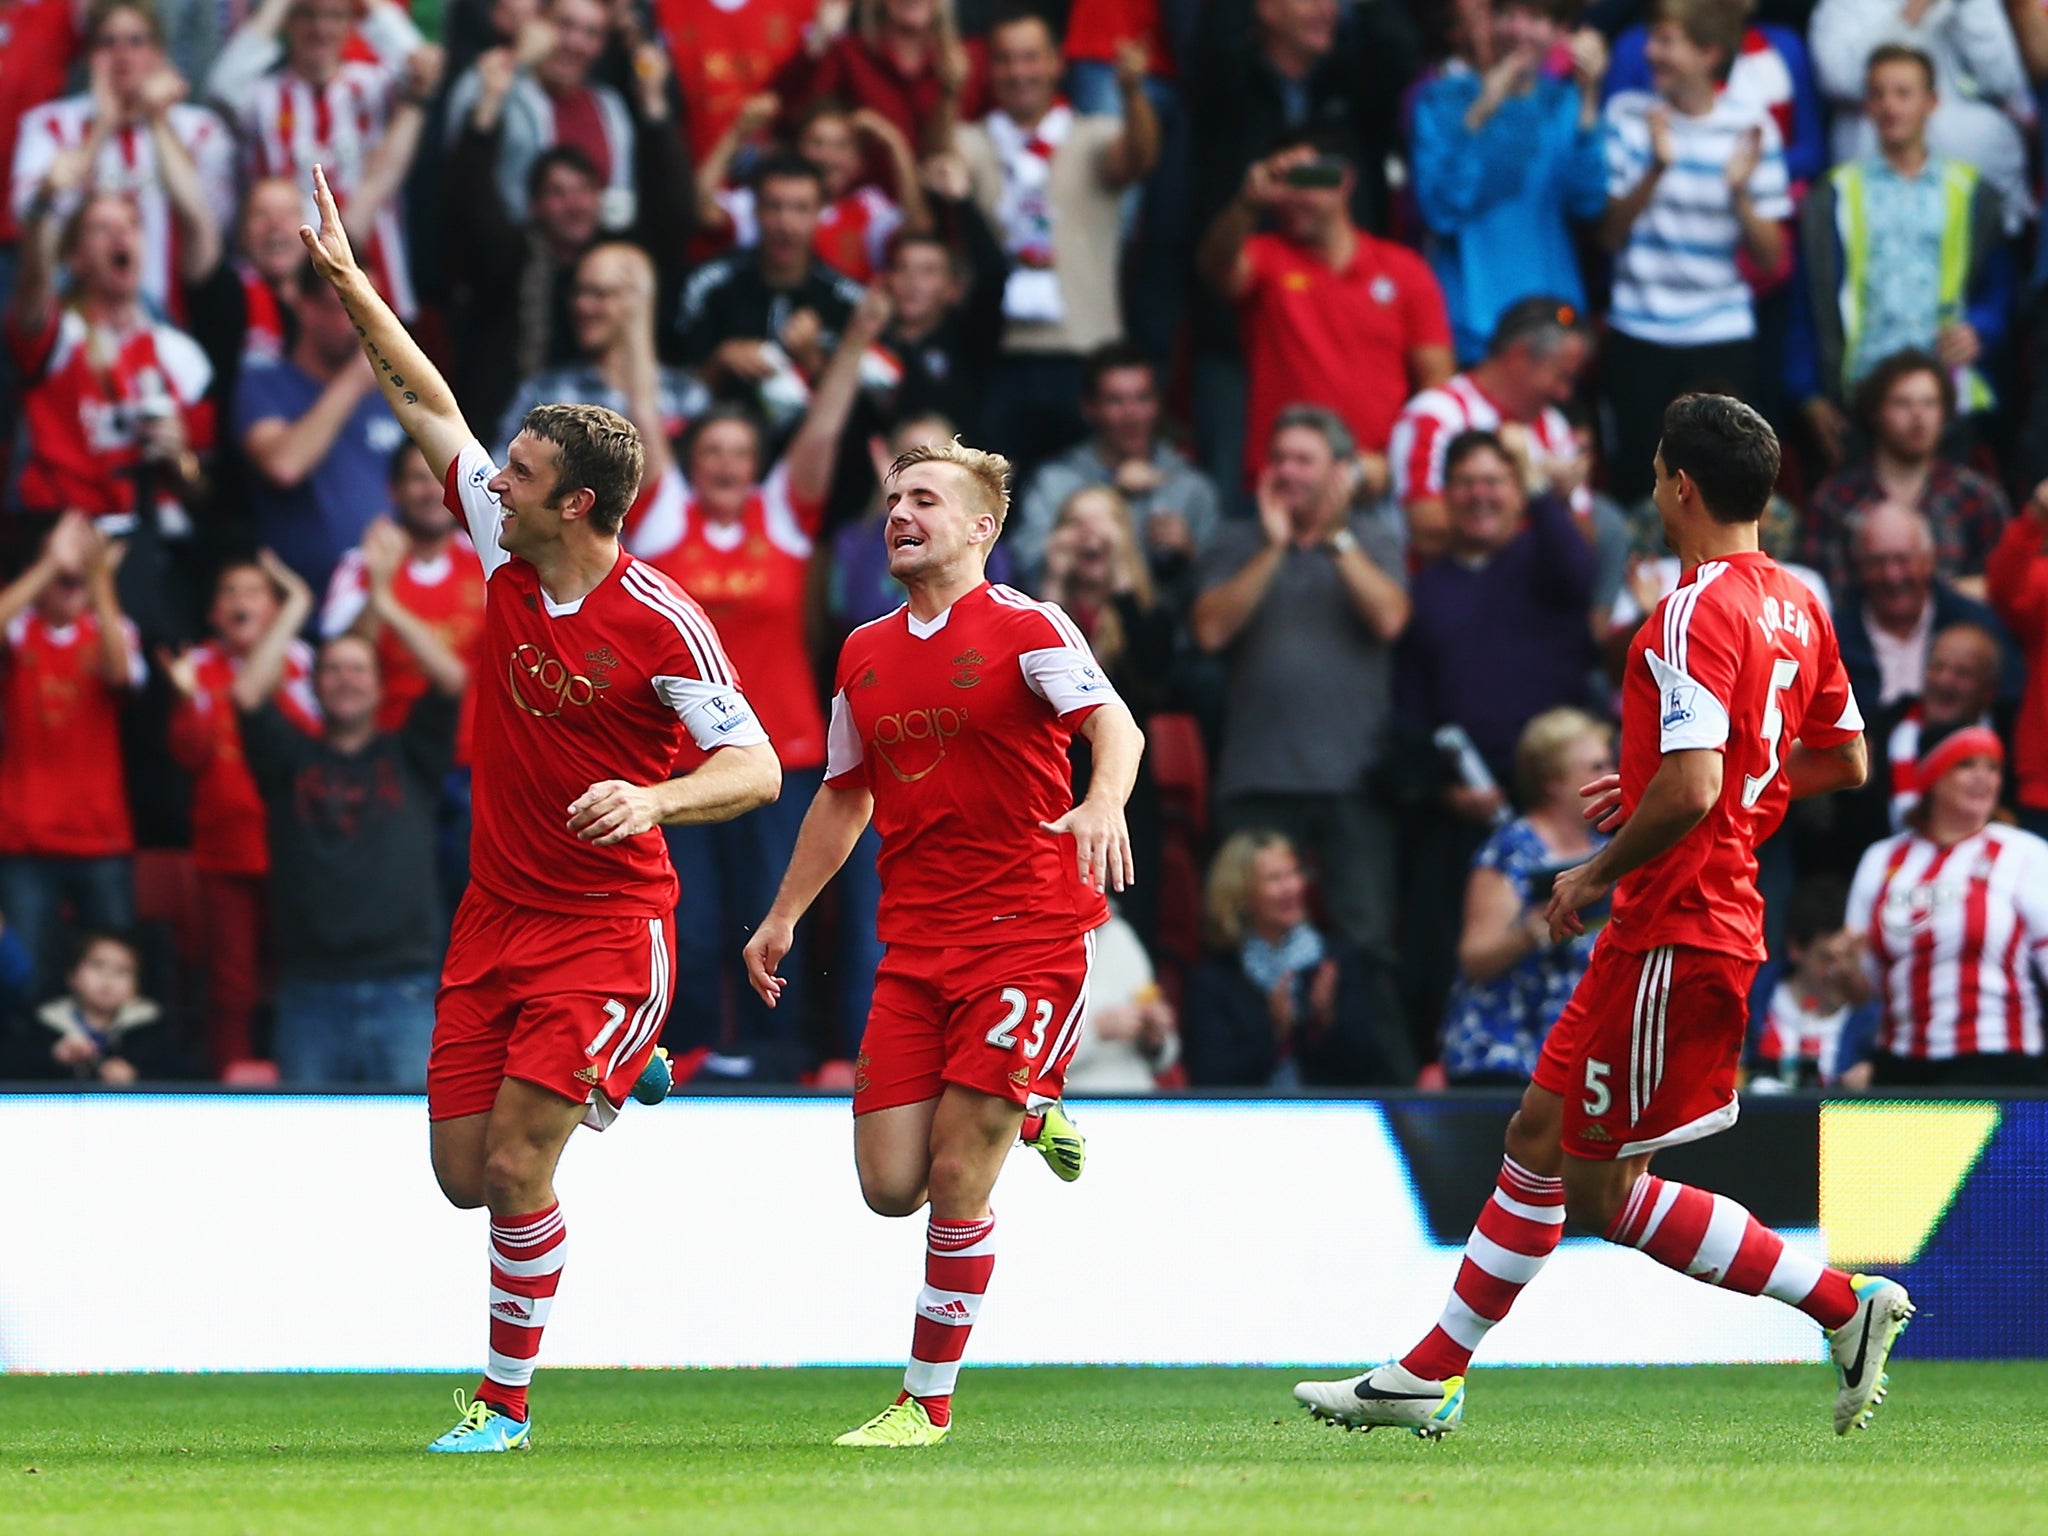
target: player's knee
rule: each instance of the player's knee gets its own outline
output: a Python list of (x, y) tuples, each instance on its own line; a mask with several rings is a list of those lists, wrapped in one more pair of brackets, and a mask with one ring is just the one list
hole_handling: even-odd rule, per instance
[(499, 1211), (522, 1210), (535, 1198), (535, 1180), (542, 1177), (541, 1160), (533, 1149), (518, 1142), (491, 1149), (485, 1158), (481, 1182), (484, 1202)]
[(886, 1217), (899, 1218), (915, 1214), (926, 1202), (926, 1190), (922, 1187), (912, 1188), (908, 1181), (891, 1182), (884, 1179), (863, 1174), (861, 1184), (864, 1201), (873, 1212)]

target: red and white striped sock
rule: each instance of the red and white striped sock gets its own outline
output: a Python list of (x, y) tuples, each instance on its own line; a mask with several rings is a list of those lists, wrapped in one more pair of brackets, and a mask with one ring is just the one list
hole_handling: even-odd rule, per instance
[(486, 1373), (476, 1395), (520, 1422), (528, 1421), (527, 1396), (541, 1339), (564, 1264), (566, 1231), (558, 1202), (537, 1213), (491, 1221), (490, 1230), (489, 1354)]
[(1758, 1222), (1743, 1206), (1723, 1196), (1646, 1174), (1640, 1176), (1620, 1214), (1605, 1235), (1611, 1241), (1636, 1247), (1665, 1266), (1710, 1284), (1751, 1295), (1764, 1295), (1798, 1308), (1832, 1331), (1852, 1318), (1857, 1305), (1849, 1276), (1790, 1250), (1780, 1235)]
[(1535, 1175), (1510, 1158), (1504, 1158), (1494, 1193), (1484, 1208), (1468, 1241), (1452, 1293), (1436, 1326), (1399, 1364), (1424, 1379), (1440, 1380), (1463, 1374), (1484, 1335), (1507, 1314), (1522, 1288), (1533, 1280), (1558, 1243), (1565, 1217), (1562, 1179)]
[(929, 1222), (925, 1284), (918, 1295), (911, 1353), (901, 1398), (919, 1398), (935, 1426), (950, 1422), (950, 1402), (967, 1342), (994, 1267), (994, 1214), (976, 1220), (949, 1222), (934, 1218)]

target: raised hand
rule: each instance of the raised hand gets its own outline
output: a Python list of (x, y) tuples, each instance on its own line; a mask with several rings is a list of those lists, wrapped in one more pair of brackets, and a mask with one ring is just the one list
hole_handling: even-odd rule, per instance
[(306, 225), (300, 225), (300, 237), (316, 269), (324, 280), (338, 289), (362, 275), (322, 167), (316, 164), (313, 169), (314, 193), (320, 219), (318, 231)]
[(1762, 133), (1760, 127), (1751, 127), (1739, 136), (1736, 146), (1725, 168), (1726, 183), (1732, 192), (1743, 190), (1761, 163), (1763, 148)]
[(1255, 497), (1260, 526), (1269, 544), (1275, 547), (1283, 547), (1292, 541), (1294, 534), (1292, 515), (1279, 494), (1277, 473), (1270, 464), (1260, 475), (1257, 482)]
[(972, 192), (972, 178), (968, 162), (960, 155), (950, 152), (929, 156), (921, 166), (921, 180), (928, 191), (949, 202), (963, 202)]
[(1671, 128), (1670, 111), (1667, 105), (1660, 103), (1650, 109), (1646, 118), (1653, 158), (1659, 168), (1669, 168), (1675, 157), (1675, 145)]
[(410, 552), (410, 543), (403, 531), (387, 516), (380, 515), (367, 526), (359, 545), (372, 591), (387, 592)]
[(155, 651), (155, 658), (161, 672), (183, 698), (189, 701), (196, 701), (201, 693), (196, 647), (186, 646), (173, 650), (167, 646), (159, 645)]
[(312, 592), (306, 581), (271, 549), (265, 548), (258, 551), (257, 563), (279, 589), (284, 599), (288, 602), (296, 598), (311, 604)]

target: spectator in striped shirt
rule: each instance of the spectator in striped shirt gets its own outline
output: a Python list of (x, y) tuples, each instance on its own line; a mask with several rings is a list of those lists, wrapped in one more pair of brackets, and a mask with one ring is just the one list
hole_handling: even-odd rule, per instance
[(1582, 315), (1565, 299), (1536, 295), (1519, 301), (1501, 313), (1483, 360), (1439, 385), (1422, 390), (1407, 403), (1394, 427), (1388, 454), (1395, 493), (1407, 519), (1411, 557), (1424, 562), (1447, 549), (1450, 533), (1444, 486), (1446, 449), (1452, 440), (1469, 431), (1499, 432), (1506, 426), (1520, 427), (1537, 488), (1565, 500), (1582, 520), (1593, 513), (1589, 462), (1561, 408), (1570, 402), (1579, 376), (1591, 354), (1591, 336)]
[(1922, 800), (1909, 816), (1907, 830), (1868, 849), (1851, 884), (1847, 925), (1868, 943), (1863, 980), (1883, 1005), (1873, 1066), (1877, 1088), (2024, 1087), (2046, 1083), (2038, 975), (2048, 943), (2048, 842), (1996, 820), (2005, 750), (1989, 729), (1965, 726), (1924, 751), (1921, 761)]
[(1793, 213), (1779, 131), (1768, 110), (1731, 99), (1717, 91), (1742, 45), (1744, 21), (1740, 0), (1658, 0), (1647, 49), (1655, 91), (1618, 93), (1607, 106), (1609, 201), (1601, 228), (1602, 243), (1615, 257), (1611, 328), (1602, 376), (1615, 427), (1610, 479), (1617, 498), (1627, 503), (1648, 495), (1664, 407), (1672, 398), (1703, 383), (1739, 396), (1753, 395), (1759, 379), (1752, 294), (1738, 261), (1745, 256), (1761, 274), (1781, 275), (1790, 249), (1785, 223)]
[[(184, 101), (188, 85), (164, 59), (162, 23), (151, 0), (98, 0), (87, 23), (91, 89), (37, 106), (22, 118), (10, 179), (14, 214), (24, 227), (36, 211), (67, 220), (89, 195), (108, 194), (132, 201), (142, 225), (142, 296), (174, 322), (182, 319), (181, 273), (203, 271), (210, 262), (193, 262), (190, 247), (195, 202), (218, 230), (232, 224), (235, 208), (232, 137), (214, 112)], [(67, 190), (54, 202), (45, 201), (46, 184), (60, 155), (81, 148), (91, 169), (86, 176), (67, 178)]]
[[(373, 277), (401, 315), (410, 317), (416, 308), (396, 197), (417, 152), (427, 109), (441, 79), (442, 50), (426, 42), (403, 8), (389, 0), (369, 0), (358, 27), (353, 0), (265, 0), (224, 47), (207, 80), (208, 91), (237, 125), (247, 178), (284, 177), (309, 189), (311, 166), (321, 164)], [(317, 213), (307, 192), (302, 195), (303, 219), (316, 223)]]

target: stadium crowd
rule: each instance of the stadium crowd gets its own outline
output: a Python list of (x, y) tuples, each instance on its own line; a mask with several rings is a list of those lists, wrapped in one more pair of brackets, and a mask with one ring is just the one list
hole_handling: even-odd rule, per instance
[(668, 829), (683, 889), (669, 1050), (700, 1081), (847, 1084), (878, 954), (874, 833), (854, 853), (772, 1014), (745, 987), (739, 950), (771, 896), (827, 756), (821, 690), (842, 636), (897, 605), (880, 538), (879, 478), (897, 452), (956, 432), (1013, 460), (1014, 499), (991, 575), (1065, 606), (1151, 737), (1130, 817), (1139, 873), (1102, 940), (1073, 1090), (1521, 1083), (1595, 941), (1552, 945), (1539, 913), (1556, 872), (1593, 852), (1576, 787), (1611, 766), (1616, 676), (1631, 632), (1681, 578), (1648, 499), (1662, 407), (1694, 387), (1738, 392), (1773, 419), (1787, 450), (1764, 542), (1834, 618), (1873, 745), (1866, 789), (1799, 806), (1761, 856), (1773, 954), (1754, 995), (1753, 1087), (2042, 1083), (2036, 957), (2047, 936), (2048, 650), (2048, 246), (2035, 231), (2048, 38), (2043, 0), (1043, 0), (263, 0), (0, 0), (0, 422), (7, 423), (0, 610), (0, 1078), (419, 1084), (446, 921), (466, 876), (468, 691), (503, 686), (535, 712), (601, 680), (481, 654), (481, 568), (297, 239), (318, 162), (381, 289), (439, 359), (495, 452), (536, 402), (590, 400), (629, 416), (649, 449), (628, 547), (681, 582), (712, 615), (783, 761), (782, 799), (729, 825)]

